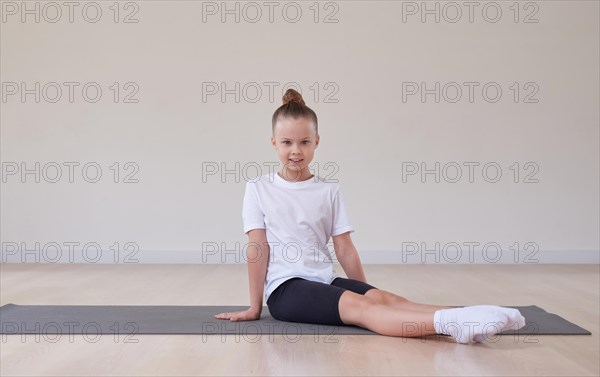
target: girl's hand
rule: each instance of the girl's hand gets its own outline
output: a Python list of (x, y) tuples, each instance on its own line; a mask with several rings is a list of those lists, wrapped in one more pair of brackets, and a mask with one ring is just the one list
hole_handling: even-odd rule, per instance
[(247, 309), (248, 310), (238, 312), (220, 313), (215, 315), (214, 317), (220, 319), (228, 319), (233, 322), (238, 321), (251, 321), (260, 319), (261, 313), (251, 308)]

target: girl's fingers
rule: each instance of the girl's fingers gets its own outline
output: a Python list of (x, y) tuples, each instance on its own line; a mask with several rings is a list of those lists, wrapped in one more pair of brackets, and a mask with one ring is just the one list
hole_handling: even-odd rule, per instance
[(228, 319), (232, 321), (244, 320), (246, 317), (243, 315), (246, 313), (220, 313), (215, 315), (215, 318), (224, 319)]

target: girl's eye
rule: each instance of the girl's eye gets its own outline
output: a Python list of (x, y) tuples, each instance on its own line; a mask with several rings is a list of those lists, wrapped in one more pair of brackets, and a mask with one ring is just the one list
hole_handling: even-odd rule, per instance
[[(289, 144), (291, 142), (287, 140), (282, 142), (285, 144)], [(308, 141), (302, 141), (303, 144), (307, 144), (310, 142)]]

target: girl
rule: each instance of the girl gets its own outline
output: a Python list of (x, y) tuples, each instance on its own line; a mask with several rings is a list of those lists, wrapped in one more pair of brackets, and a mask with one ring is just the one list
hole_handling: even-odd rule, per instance
[[(251, 307), (245, 311), (216, 314), (215, 318), (233, 321), (260, 320), (264, 291), (270, 314), (277, 320), (328, 325), (356, 325), (384, 335), (410, 337), (438, 334), (450, 335), (459, 343), (480, 342), (490, 336), (508, 329), (519, 329), (525, 326), (525, 319), (518, 310), (491, 305), (481, 305), (458, 308), (420, 304), (368, 284), (356, 249), (350, 237), (353, 228), (346, 213), (344, 199), (339, 184), (326, 181), (310, 173), (308, 169), (320, 140), (317, 117), (313, 110), (306, 106), (300, 93), (290, 88), (283, 97), (283, 105), (276, 110), (272, 118), (272, 145), (284, 167), (280, 171), (268, 173), (246, 184), (242, 213), (245, 233), (250, 237), (247, 250)], [(336, 257), (348, 278), (338, 277), (333, 269), (333, 263), (326, 245), (332, 236)]]

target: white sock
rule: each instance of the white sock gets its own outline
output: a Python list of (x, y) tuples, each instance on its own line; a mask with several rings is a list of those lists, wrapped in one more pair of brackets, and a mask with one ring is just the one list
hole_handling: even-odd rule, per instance
[(436, 333), (452, 336), (458, 343), (480, 342), (496, 334), (508, 329), (519, 329), (525, 326), (525, 319), (517, 309), (500, 307), (495, 305), (478, 305), (461, 308), (440, 309), (434, 313), (434, 325)]

